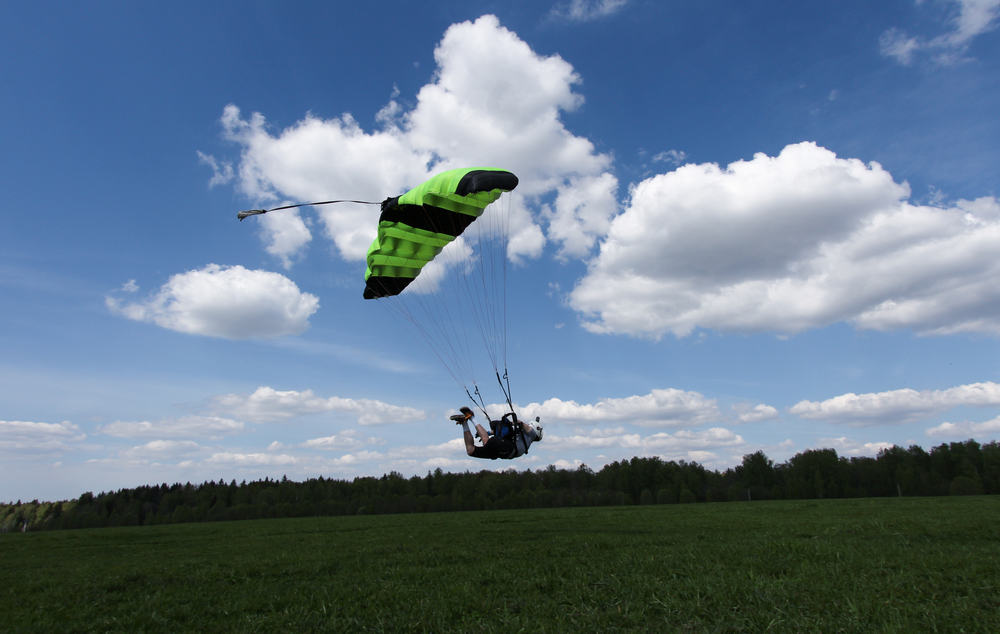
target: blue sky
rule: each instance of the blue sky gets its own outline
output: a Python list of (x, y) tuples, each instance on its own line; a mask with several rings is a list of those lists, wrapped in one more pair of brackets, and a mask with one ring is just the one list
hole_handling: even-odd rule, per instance
[[(1000, 436), (1000, 213), (1000, 3), (996, 0), (853, 1), (821, 3), (665, 2), (607, 0), (563, 2), (312, 3), (182, 2), (162, 6), (128, 2), (37, 3), (0, 8), (0, 192), (0, 500), (57, 499), (149, 483), (290, 476), (295, 479), (489, 468), (600, 467), (613, 460), (648, 454), (725, 469), (759, 448), (778, 462), (808, 448), (833, 447), (842, 455), (875, 455), (882, 447)], [(441, 168), (494, 164), (515, 171), (521, 182), (505, 207), (511, 216), (508, 365), (514, 400), (524, 416), (541, 416), (546, 438), (516, 463), (473, 461), (447, 416), (467, 399), (405, 319), (361, 297), (365, 250), (375, 231), (377, 207), (309, 207), (236, 222), (236, 210), (293, 201), (396, 196)], [(502, 402), (500, 391), (481, 380), (489, 404)]]

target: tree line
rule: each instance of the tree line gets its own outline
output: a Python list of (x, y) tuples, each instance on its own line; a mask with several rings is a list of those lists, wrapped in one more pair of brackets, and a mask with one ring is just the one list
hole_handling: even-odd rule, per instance
[(761, 451), (745, 455), (740, 465), (719, 472), (693, 462), (664, 460), (654, 457), (637, 457), (608, 464), (596, 472), (584, 465), (572, 470), (554, 468), (521, 471), (445, 473), (441, 469), (407, 478), (395, 472), (378, 477), (358, 477), (349, 481), (321, 477), (298, 482), (289, 479), (175, 484), (152, 485), (95, 494), (88, 491), (75, 500), (56, 502), (32, 502), (0, 505), (0, 531), (44, 530), (286, 517), (554, 507), (858, 497), (967, 495), (1000, 493), (1000, 442), (980, 443), (970, 440), (939, 445), (928, 452), (915, 444), (906, 449), (896, 446), (880, 451), (876, 457), (842, 457), (833, 449), (806, 450), (777, 465)]

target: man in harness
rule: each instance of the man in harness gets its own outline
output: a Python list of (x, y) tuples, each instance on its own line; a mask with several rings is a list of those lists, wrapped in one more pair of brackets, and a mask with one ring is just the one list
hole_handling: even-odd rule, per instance
[(468, 423), (475, 415), (469, 407), (462, 407), (459, 414), (451, 416), (452, 420), (463, 427), (466, 450), (469, 456), (486, 459), (512, 459), (526, 454), (531, 444), (542, 439), (542, 427), (537, 416), (533, 425), (519, 421), (516, 414), (512, 412), (506, 414), (498, 421), (490, 421), (491, 431), (487, 431), (481, 424), (475, 424), (477, 434), (482, 444), (477, 446)]

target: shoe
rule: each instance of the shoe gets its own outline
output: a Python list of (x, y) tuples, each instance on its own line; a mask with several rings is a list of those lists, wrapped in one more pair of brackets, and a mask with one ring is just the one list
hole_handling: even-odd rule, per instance
[(451, 415), (450, 419), (456, 422), (456, 424), (460, 424), (466, 420), (465, 416), (461, 414)]

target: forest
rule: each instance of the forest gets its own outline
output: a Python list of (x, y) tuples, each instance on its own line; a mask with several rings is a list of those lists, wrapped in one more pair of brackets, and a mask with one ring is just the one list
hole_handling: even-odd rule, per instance
[(833, 449), (806, 450), (777, 465), (761, 451), (745, 455), (740, 465), (721, 471), (710, 470), (692, 461), (666, 461), (656, 457), (637, 457), (608, 464), (596, 472), (584, 465), (572, 470), (559, 469), (488, 471), (449, 473), (439, 470), (408, 478), (394, 472), (378, 477), (358, 477), (349, 481), (319, 477), (300, 482), (287, 479), (151, 485), (99, 493), (86, 492), (74, 500), (55, 502), (21, 502), (0, 505), (0, 528), (2, 532), (145, 525), (267, 518), (580, 506), (634, 505), (823, 498), (1000, 494), (1000, 442), (981, 443), (971, 440), (938, 445), (929, 451), (917, 446), (884, 448), (876, 457), (843, 457)]

